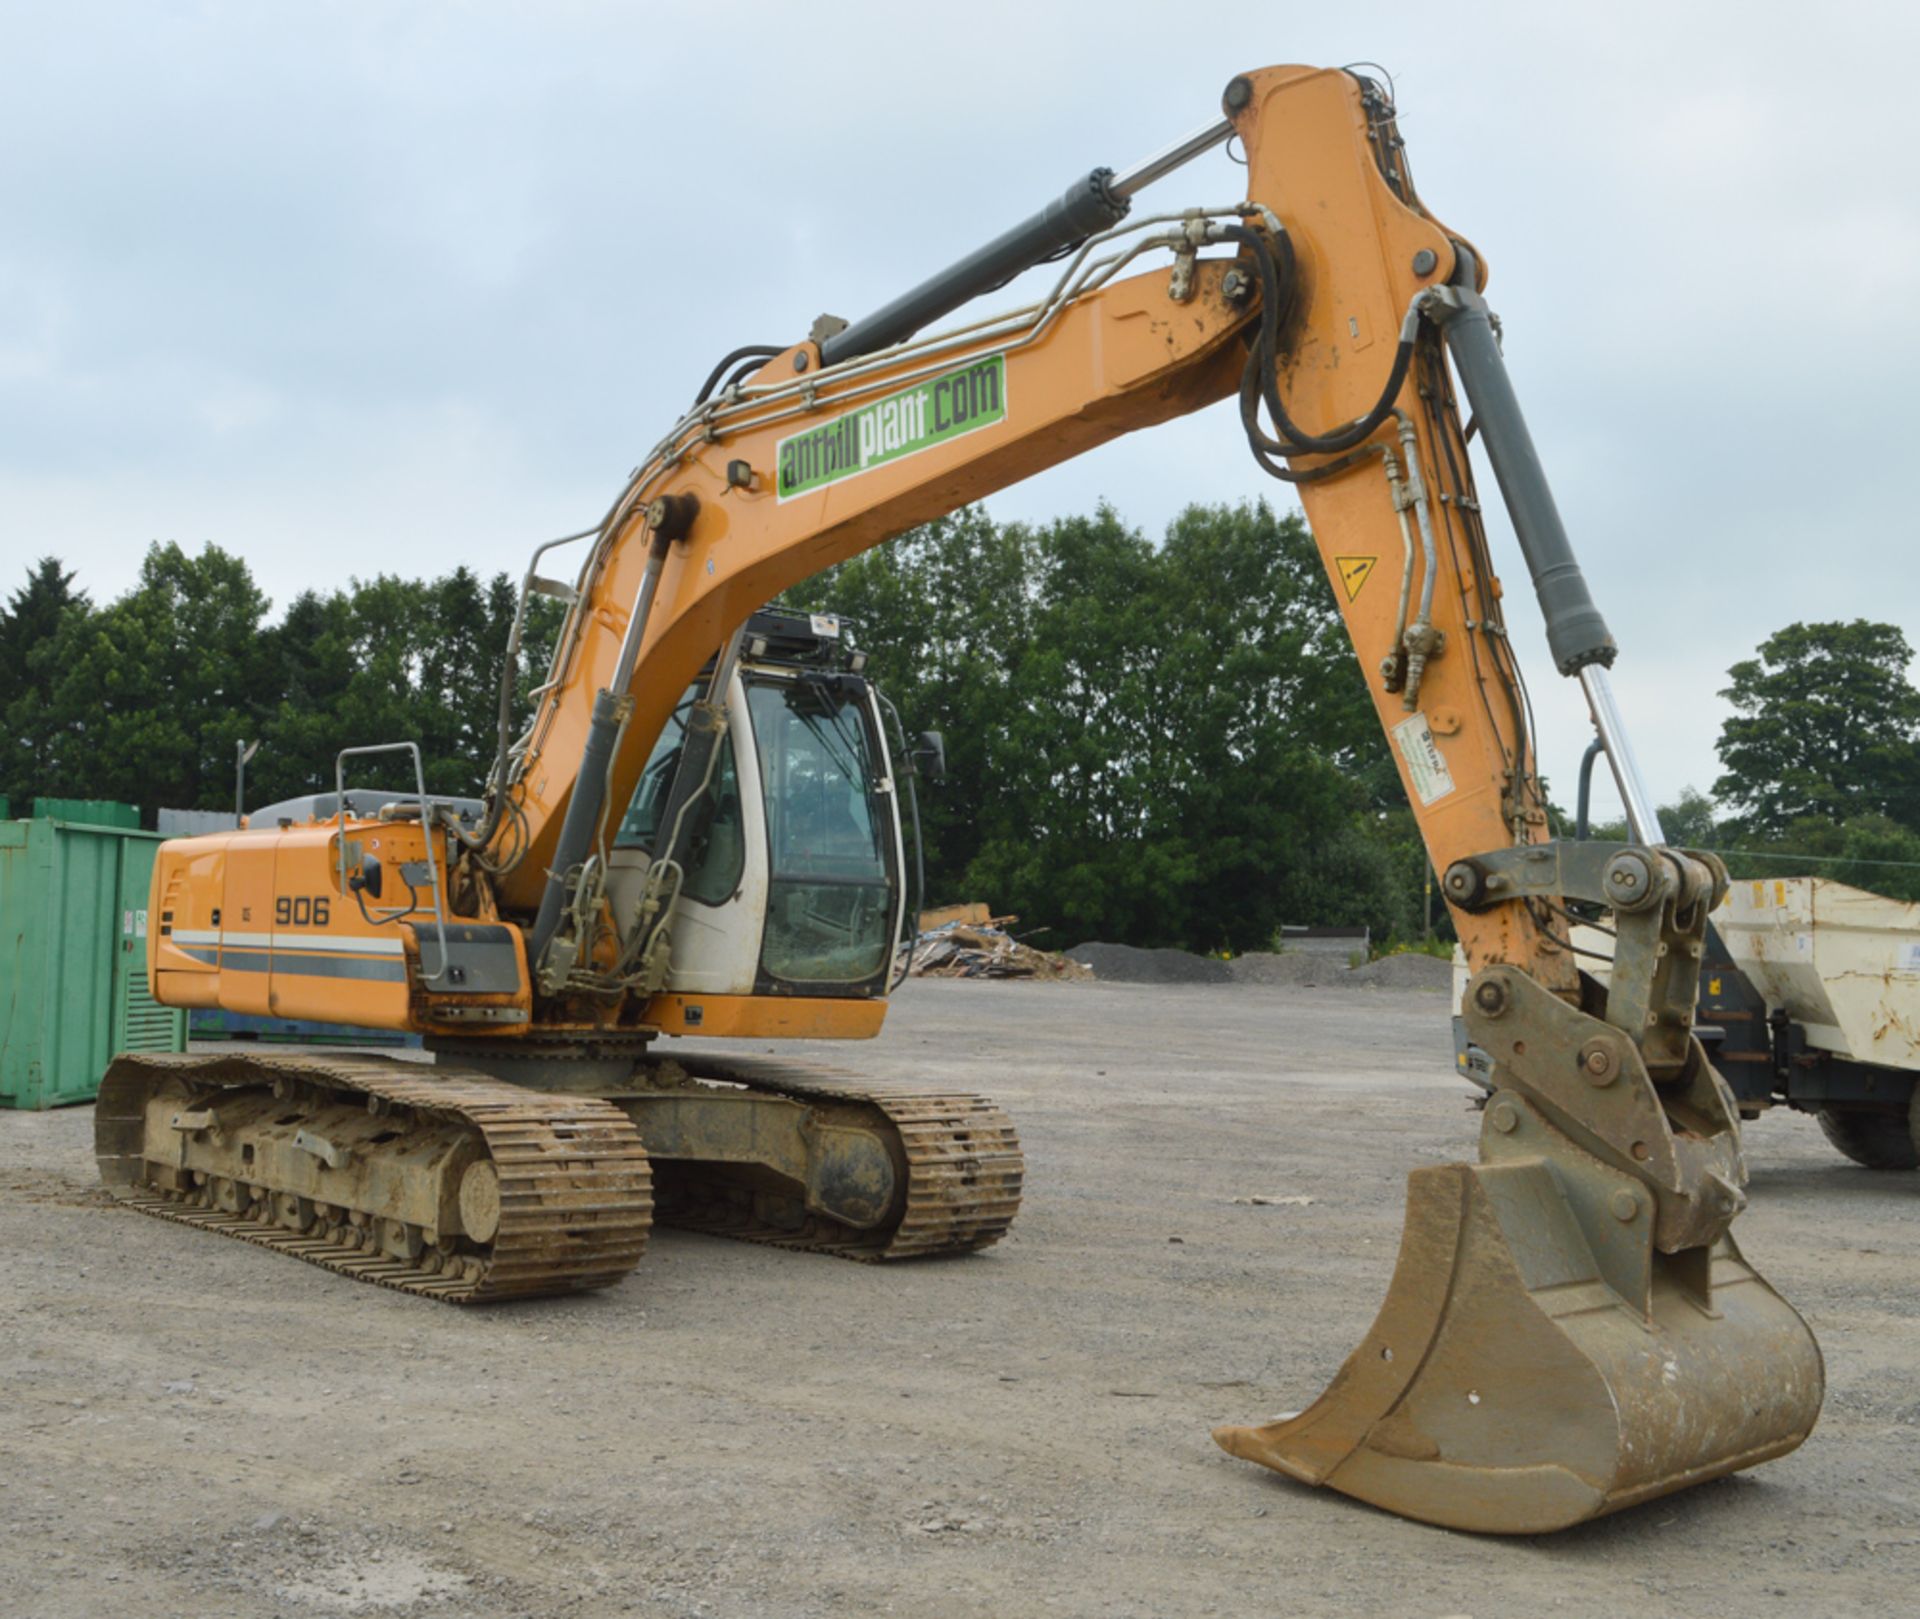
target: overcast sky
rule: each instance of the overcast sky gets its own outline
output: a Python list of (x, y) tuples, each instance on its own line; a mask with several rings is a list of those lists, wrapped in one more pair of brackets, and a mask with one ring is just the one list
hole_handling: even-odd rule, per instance
[[(1920, 194), (1905, 77), (1920, 48), (1920, 8), (1908, 5), (1403, 5), (861, 4), (24, 4), (0, 0), (0, 589), (12, 590), (36, 555), (62, 556), (97, 600), (124, 590), (155, 538), (240, 552), (275, 599), (382, 571), (513, 570), (539, 539), (591, 523), (721, 352), (739, 343), (795, 341), (822, 310), (856, 317), (1026, 214), (1095, 162), (1121, 167), (1212, 118), (1228, 77), (1267, 63), (1379, 61), (1391, 69), (1422, 198), (1486, 253), (1510, 364), (1573, 537), (1622, 648), (1616, 683), (1655, 794), (1712, 784), (1726, 667), (1790, 620), (1872, 616), (1920, 637), (1911, 387), (1920, 353)], [(996, 516), (1040, 520), (1109, 503), (1153, 536), (1186, 502), (1286, 496), (1252, 465), (1232, 413), (1219, 408), (1120, 442), (991, 499)], [(1495, 545), (1562, 801), (1588, 733), (1575, 691), (1551, 672), (1519, 557), (1502, 526)], [(1236, 198), (1241, 171), (1217, 153), (1146, 193), (1156, 208)]]

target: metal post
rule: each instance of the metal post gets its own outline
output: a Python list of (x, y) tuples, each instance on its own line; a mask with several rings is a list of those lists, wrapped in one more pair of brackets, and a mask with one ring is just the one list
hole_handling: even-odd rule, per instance
[(244, 795), (246, 766), (261, 745), (259, 739), (248, 745), (244, 740), (236, 739), (235, 826), (237, 830), (244, 825)]

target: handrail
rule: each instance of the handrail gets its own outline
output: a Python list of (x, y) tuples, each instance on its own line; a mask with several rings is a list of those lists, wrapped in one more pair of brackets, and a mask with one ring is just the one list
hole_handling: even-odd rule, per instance
[(422, 972), (423, 982), (434, 983), (445, 977), (448, 967), (445, 909), (439, 871), (432, 840), (432, 818), (424, 781), (424, 770), (418, 744), (410, 741), (345, 748), (336, 755), (336, 824), (340, 891), (344, 896), (348, 891), (345, 832), (347, 803), (345, 785), (345, 761), (350, 757), (403, 752), (411, 756), (416, 777), (417, 799), (433, 898), (441, 963), (433, 973)]

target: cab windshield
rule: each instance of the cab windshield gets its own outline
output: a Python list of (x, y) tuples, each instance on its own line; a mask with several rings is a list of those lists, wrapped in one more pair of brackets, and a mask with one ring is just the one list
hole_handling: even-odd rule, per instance
[(762, 950), (762, 964), (769, 976), (795, 983), (846, 985), (870, 980), (886, 967), (891, 934), (891, 821), (870, 787), (875, 776), (872, 740), (861, 697), (865, 688), (837, 689), (832, 681), (798, 679), (750, 683), (747, 695), (763, 778), (770, 862), (769, 906)]

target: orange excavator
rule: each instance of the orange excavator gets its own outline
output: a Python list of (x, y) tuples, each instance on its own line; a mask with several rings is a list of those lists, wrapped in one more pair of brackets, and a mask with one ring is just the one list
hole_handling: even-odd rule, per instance
[[(805, 341), (734, 350), (595, 525), (537, 552), (525, 586), (566, 604), (553, 661), (519, 727), (516, 627), (502, 691), (498, 756), (483, 800), (429, 796), (411, 743), (343, 753), (333, 793), (255, 811), (247, 829), (164, 844), (153, 879), (150, 986), (157, 1001), (418, 1032), (434, 1059), (125, 1055), (105, 1076), (96, 1125), (103, 1178), (131, 1206), (416, 1293), (464, 1303), (608, 1285), (633, 1267), (653, 1218), (870, 1260), (978, 1249), (1014, 1218), (1024, 1166), (1010, 1121), (983, 1097), (863, 1089), (816, 1069), (659, 1053), (658, 1036), (869, 1037), (881, 1027), (904, 910), (900, 799), (910, 755), (834, 625), (762, 610), (815, 572), (1101, 442), (1233, 398), (1254, 458), (1299, 493), (1473, 971), (1463, 1016), (1493, 1069), (1478, 1161), (1414, 1171), (1401, 1256), (1379, 1319), (1324, 1395), (1299, 1416), (1215, 1433), (1232, 1454), (1438, 1525), (1521, 1534), (1561, 1527), (1784, 1454), (1811, 1431), (1823, 1394), (1821, 1358), (1807, 1326), (1742, 1257), (1730, 1233), (1747, 1180), (1733, 1100), (1691, 1029), (1705, 920), (1727, 880), (1714, 856), (1668, 848), (1631, 756), (1607, 678), (1617, 649), (1582, 577), (1503, 365), (1482, 256), (1419, 200), (1387, 92), (1359, 72), (1282, 66), (1233, 77), (1218, 120), (1126, 172), (1096, 169), (1038, 214), (861, 321), (822, 317)], [(1626, 844), (1552, 839), (1524, 685), (1491, 561), (1468, 446), (1477, 432), (1513, 521), (1559, 673), (1579, 680), (1630, 819)], [(1135, 212), (1137, 194), (1227, 140), (1245, 153), (1242, 199)], [(1570, 899), (1605, 905), (1619, 921), (1610, 982), (1581, 973), (1568, 936)], [(1020, 308), (935, 323), (1043, 262), (1053, 279)], [(374, 752), (413, 760), (413, 790), (374, 794), (345, 780)], [(539, 575), (543, 552), (585, 546), (572, 584)]]

